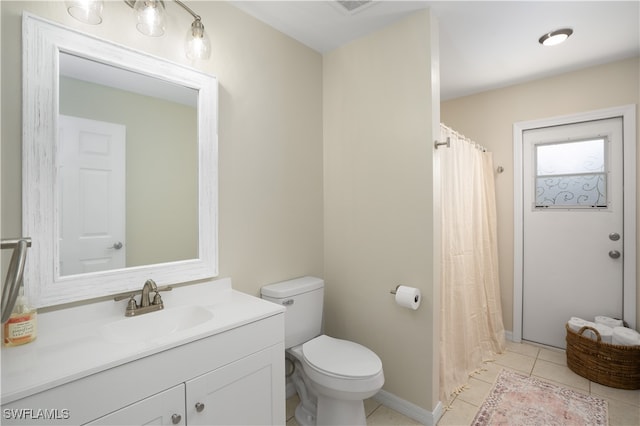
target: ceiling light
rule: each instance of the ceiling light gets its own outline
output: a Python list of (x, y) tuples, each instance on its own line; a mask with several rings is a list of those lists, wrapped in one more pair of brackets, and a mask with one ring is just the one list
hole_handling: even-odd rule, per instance
[(554, 31), (550, 32), (546, 34), (539, 38), (539, 43), (546, 46), (553, 46), (561, 43), (567, 40), (570, 35), (571, 37), (573, 30), (569, 28), (564, 28)]

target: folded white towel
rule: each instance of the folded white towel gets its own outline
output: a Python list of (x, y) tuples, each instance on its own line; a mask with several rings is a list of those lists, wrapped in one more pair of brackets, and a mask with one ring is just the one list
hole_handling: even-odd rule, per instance
[(632, 329), (623, 327), (616, 327), (613, 329), (612, 342), (613, 344), (618, 345), (631, 346), (640, 345), (640, 333)]
[(606, 325), (596, 323), (595, 322), (594, 327), (599, 333), (601, 337), (602, 342), (611, 344), (612, 342), (613, 328), (610, 327)]
[(616, 319), (606, 316), (596, 316), (595, 319), (595, 323), (598, 324), (602, 324), (612, 328), (617, 327), (621, 327), (624, 325), (622, 320), (618, 319)]
[[(595, 323), (576, 317), (571, 317), (568, 323), (570, 329), (577, 333), (579, 332), (582, 327), (587, 326), (597, 329)], [(594, 332), (590, 330), (585, 330), (582, 335), (591, 339), (597, 340)]]
[(568, 322), (569, 327), (570, 327), (573, 331), (578, 332), (583, 326), (591, 324), (589, 322), (581, 318), (575, 317), (571, 317)]

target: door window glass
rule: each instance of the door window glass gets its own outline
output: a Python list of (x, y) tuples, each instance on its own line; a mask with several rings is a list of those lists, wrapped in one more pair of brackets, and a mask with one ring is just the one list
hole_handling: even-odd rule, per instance
[(600, 138), (587, 140), (567, 142), (539, 144), (535, 146), (536, 177), (535, 182), (535, 206), (539, 208), (554, 207), (584, 207), (599, 208), (607, 206), (607, 191), (606, 138)]

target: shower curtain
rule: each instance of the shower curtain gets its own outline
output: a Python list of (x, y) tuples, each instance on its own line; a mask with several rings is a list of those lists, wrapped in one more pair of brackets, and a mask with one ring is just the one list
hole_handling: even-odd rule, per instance
[(441, 125), (441, 141), (450, 138), (450, 148), (441, 147), (437, 150), (441, 187), (441, 301), (440, 354), (440, 400), (446, 401), (469, 380), (469, 375), (478, 369), (495, 354), (503, 352), (505, 344), (498, 273), (497, 228), (495, 195), (492, 154), (473, 142), (444, 125)]

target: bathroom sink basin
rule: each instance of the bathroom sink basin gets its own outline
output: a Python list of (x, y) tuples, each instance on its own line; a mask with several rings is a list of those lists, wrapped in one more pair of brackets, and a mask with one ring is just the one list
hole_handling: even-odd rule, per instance
[(142, 342), (160, 338), (166, 337), (189, 330), (205, 323), (213, 318), (213, 313), (208, 309), (201, 306), (193, 305), (170, 308), (166, 308), (162, 310), (122, 319), (103, 325), (100, 329), (100, 334), (107, 340), (114, 343)]

